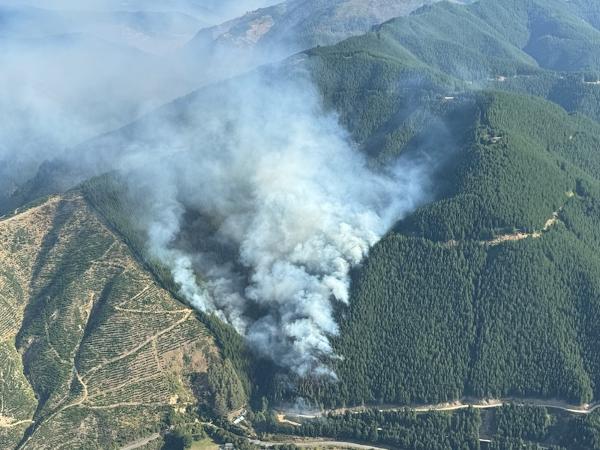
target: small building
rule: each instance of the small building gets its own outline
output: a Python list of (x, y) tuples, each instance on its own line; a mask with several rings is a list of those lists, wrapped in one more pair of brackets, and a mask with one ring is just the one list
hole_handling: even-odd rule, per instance
[(243, 409), (237, 413), (237, 417), (233, 418), (233, 421), (230, 417), (230, 419), (234, 425), (238, 425), (242, 422), (246, 420), (247, 409)]
[(240, 415), (242, 416), (237, 417), (233, 422), (234, 425), (238, 425), (239, 424), (245, 420), (245, 416), (244, 415)]

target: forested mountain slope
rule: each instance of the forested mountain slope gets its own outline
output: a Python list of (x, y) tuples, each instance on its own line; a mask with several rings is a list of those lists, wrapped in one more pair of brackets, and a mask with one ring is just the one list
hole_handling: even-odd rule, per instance
[[(53, 196), (0, 221), (1, 260), (0, 289), (0, 351), (2, 363), (0, 371), (0, 447), (10, 449), (22, 442), (22, 448), (115, 448), (162, 428), (169, 411), (203, 404), (210, 408), (216, 407), (219, 415), (242, 405), (245, 393), (229, 362), (222, 357), (211, 334), (193, 311), (175, 300), (134, 257), (121, 238), (111, 231), (79, 191), (59, 196)], [(225, 381), (230, 393), (222, 393), (218, 384)]]
[[(598, 216), (599, 189), (596, 152), (600, 129), (588, 120), (581, 125), (556, 108), (539, 101), (500, 94), (485, 94), (477, 99), (480, 116), (472, 131), (472, 139), (460, 154), (461, 164), (451, 170), (455, 188), (401, 223), (375, 249), (354, 283), (354, 303), (340, 314), (343, 332), (335, 344), (342, 359), (338, 365), (341, 383), (322, 397), (326, 401), (355, 403), (392, 402), (399, 403), (442, 402), (466, 396), (479, 398), (516, 397), (560, 397), (574, 403), (589, 403), (596, 398), (599, 379), (595, 325), (599, 312)], [(591, 160), (578, 166), (580, 158)], [(545, 143), (544, 135), (552, 140), (552, 144)]]
[[(429, 162), (434, 181), (429, 203), (398, 224), (372, 251), (364, 265), (353, 273), (351, 304), (337, 311), (342, 333), (332, 341), (338, 358), (332, 364), (340, 381), (333, 383), (323, 379), (292, 380), (264, 372), (257, 379), (276, 401), (305, 397), (323, 405), (444, 402), (466, 396), (481, 398), (509, 396), (559, 398), (575, 403), (596, 402), (600, 377), (597, 329), (600, 312), (600, 208), (600, 127), (594, 99), (600, 87), (589, 79), (598, 68), (600, 34), (593, 23), (594, 3), (552, 0), (484, 0), (466, 7), (443, 2), (384, 24), (365, 35), (344, 41), (337, 45), (312, 49), (264, 72), (285, 80), (308, 70), (327, 108), (336, 112), (373, 167), (385, 168), (400, 155)], [(154, 124), (168, 122), (179, 139), (193, 141), (194, 130), (240, 100), (232, 94), (238, 78), (194, 93), (121, 130), (88, 143), (78, 149), (82, 155), (100, 154), (109, 162), (125, 141), (139, 146), (173, 144)], [(52, 176), (52, 170), (32, 184), (35, 193)], [(126, 220), (128, 210), (110, 212)]]
[[(558, 103), (570, 112), (580, 111), (598, 118), (594, 101), (598, 91), (593, 83), (597, 80), (595, 55), (599, 54), (599, 32), (583, 19), (584, 15), (569, 3), (558, 1), (538, 2), (534, 0), (494, 2), (483, 0), (469, 6), (460, 6), (445, 2), (421, 9), (408, 17), (391, 20), (364, 36), (349, 39), (335, 46), (315, 50), (311, 55), (317, 56), (317, 63), (325, 63), (326, 67), (316, 69), (316, 78), (326, 94), (335, 89), (339, 92), (330, 94), (342, 97), (344, 90), (352, 89), (356, 95), (380, 96), (376, 103), (391, 102), (389, 93), (395, 98), (410, 86), (422, 86), (443, 76), (466, 81), (460, 89), (484, 88), (505, 89), (542, 96)], [(333, 97), (343, 115), (358, 105), (354, 100)], [(538, 52), (532, 42), (552, 41), (553, 45)], [(562, 66), (556, 71), (550, 59), (559, 61)], [(349, 128), (363, 133), (363, 123)], [(385, 87), (388, 91), (376, 92), (376, 87)], [(548, 22), (547, 17), (553, 17), (555, 22)]]
[[(588, 56), (598, 55), (594, 28), (570, 15), (563, 2), (480, 2), (466, 8), (443, 3), (383, 25), (371, 34), (310, 52), (313, 73), (328, 103), (340, 111), (342, 120), (380, 165), (399, 154), (426, 154), (443, 162), (437, 173), (438, 200), (416, 211), (376, 246), (362, 270), (355, 274), (351, 306), (340, 311), (341, 337), (334, 342), (340, 358), (336, 366), (341, 383), (325, 385), (308, 383), (298, 392), (328, 404), (444, 402), (462, 397), (559, 397), (579, 404), (594, 401), (598, 394), (597, 338), (594, 328), (599, 312), (598, 214), (600, 129), (596, 122), (578, 115), (572, 116), (546, 101), (523, 95), (529, 91), (521, 86), (520, 95), (472, 90), (481, 81), (504, 77), (544, 77), (563, 44), (582, 46)], [(545, 40), (577, 22), (579, 28), (569, 39), (539, 53), (528, 43)], [(573, 72), (594, 66), (594, 60), (570, 61), (561, 69)], [(533, 19), (552, 16), (562, 23), (544, 27)], [(505, 32), (523, 23), (522, 36)], [(572, 83), (584, 84), (584, 74), (570, 77)], [(569, 90), (560, 99), (573, 99)], [(504, 88), (499, 79), (494, 86)]]

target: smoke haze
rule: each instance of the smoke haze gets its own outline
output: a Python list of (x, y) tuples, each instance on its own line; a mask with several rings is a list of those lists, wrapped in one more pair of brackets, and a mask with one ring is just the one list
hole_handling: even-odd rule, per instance
[[(220, 77), (227, 77), (239, 72), (226, 53), (219, 54), (221, 65), (215, 73), (207, 69), (212, 65), (208, 55), (196, 54), (186, 60), (176, 57), (174, 51), (193, 37), (199, 29), (238, 11), (256, 7), (257, 1), (219, 2), (219, 15), (211, 15), (218, 2), (211, 3), (179, 0), (170, 2), (99, 0), (88, 2), (31, 0), (27, 2), (7, 0), (0, 5), (0, 154), (0, 190), (10, 194), (20, 182), (32, 176), (43, 160), (55, 158), (64, 150), (106, 132), (117, 129), (162, 105)], [(207, 21), (199, 17), (207, 14)]]
[(8, 7), (17, 8), (30, 7), (56, 11), (121, 12), (156, 12), (179, 13), (193, 17), (206, 26), (215, 25), (261, 7), (269, 6), (279, 2), (275, 0), (87, 0), (83, 2), (79, 0), (3, 0), (3, 5)]
[[(0, 155), (5, 173), (13, 173), (15, 165), (31, 172), (45, 159), (58, 159), (76, 169), (80, 179), (116, 169), (129, 181), (129, 190), (139, 203), (138, 217), (148, 237), (148, 251), (170, 269), (183, 297), (199, 311), (215, 314), (233, 325), (259, 354), (300, 375), (315, 374), (334, 376), (327, 364), (334, 355), (329, 340), (339, 332), (333, 314), (335, 302), (349, 302), (349, 271), (363, 261), (370, 249), (394, 223), (425, 200), (430, 181), (424, 165), (405, 158), (386, 171), (373, 172), (334, 114), (325, 111), (308, 75), (300, 67), (289, 77), (275, 77), (276, 70), (263, 70), (229, 81), (177, 102), (161, 112), (147, 117), (125, 132), (97, 141), (94, 147), (73, 145), (143, 112), (189, 85), (180, 81), (178, 71), (166, 70), (144, 54), (107, 50), (104, 43), (86, 40), (31, 43), (31, 52), (11, 42), (1, 58), (8, 69), (0, 75)], [(166, 84), (167, 92), (157, 95)]]

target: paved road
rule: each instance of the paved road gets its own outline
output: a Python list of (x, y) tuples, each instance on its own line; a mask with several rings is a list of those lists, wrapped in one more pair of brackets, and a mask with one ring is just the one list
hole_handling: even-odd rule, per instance
[(138, 440), (123, 447), (122, 446), (120, 450), (134, 450), (140, 448), (157, 439), (160, 438), (160, 434), (156, 433), (146, 438)]
[(300, 448), (323, 447), (338, 447), (355, 449), (360, 450), (389, 450), (386, 448), (378, 447), (371, 445), (358, 444), (353, 442), (333, 441), (324, 440), (304, 441), (293, 441), (295, 440), (273, 442), (269, 441), (249, 440), (253, 444), (268, 448), (280, 445), (287, 445), (292, 444)]
[[(506, 404), (528, 405), (560, 410), (575, 414), (589, 414), (600, 408), (600, 403), (576, 406), (559, 400), (527, 399), (507, 398), (507, 399), (472, 402), (464, 401), (448, 404), (412, 406), (390, 405), (377, 408), (381, 411), (397, 411), (407, 409), (417, 412), (440, 411), (452, 411), (470, 408), (481, 409), (487, 409), (498, 408)], [(387, 448), (350, 442), (326, 440), (300, 441), (291, 440), (287, 441), (264, 441), (248, 439), (253, 444), (268, 448), (280, 445), (293, 444), (298, 447), (308, 448), (317, 446), (322, 447), (339, 447), (360, 450), (388, 450)], [(296, 414), (292, 412), (285, 412), (281, 417), (315, 418), (330, 413), (343, 413), (347, 411), (357, 413), (363, 411), (369, 407), (358, 407), (303, 414)], [(127, 445), (120, 450), (135, 450), (160, 437), (159, 433)], [(492, 442), (488, 439), (480, 439), (480, 442)], [(204, 424), (214, 427), (210, 422)]]
[(440, 411), (452, 411), (470, 408), (479, 409), (487, 409), (498, 408), (506, 404), (527, 405), (552, 409), (556, 409), (575, 414), (589, 414), (600, 408), (600, 403), (596, 403), (588, 405), (572, 405), (560, 400), (549, 400), (530, 398), (504, 398), (506, 399), (472, 401), (463, 400), (458, 402), (428, 405), (398, 405), (370, 406), (346, 408), (316, 412), (309, 412), (301, 414), (290, 411), (284, 411), (284, 417), (301, 418), (309, 419), (319, 417), (330, 413), (337, 414), (342, 414), (346, 412), (359, 413), (369, 409), (376, 408), (380, 411), (399, 411), (408, 409), (417, 412)]

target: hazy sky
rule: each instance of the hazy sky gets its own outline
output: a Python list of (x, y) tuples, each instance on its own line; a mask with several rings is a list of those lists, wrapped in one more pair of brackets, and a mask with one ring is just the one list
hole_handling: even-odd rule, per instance
[(181, 12), (194, 16), (199, 20), (208, 24), (214, 24), (237, 16), (258, 8), (271, 5), (279, 2), (279, 0), (83, 0), (2, 0), (2, 6), (21, 6), (28, 5), (41, 8), (59, 10), (67, 9), (71, 10), (106, 11), (160, 11)]

